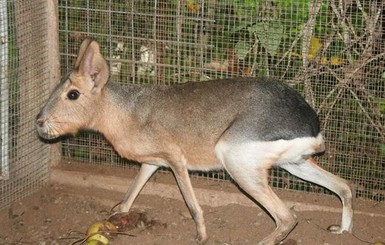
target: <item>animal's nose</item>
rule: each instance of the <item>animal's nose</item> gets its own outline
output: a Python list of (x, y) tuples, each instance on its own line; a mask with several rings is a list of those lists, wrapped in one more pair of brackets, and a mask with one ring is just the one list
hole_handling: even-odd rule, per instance
[(45, 121), (46, 120), (42, 119), (42, 112), (41, 112), (37, 115), (36, 120), (36, 125), (40, 127), (44, 126), (44, 123)]
[(44, 126), (45, 120), (40, 118), (36, 120), (36, 125), (40, 127)]

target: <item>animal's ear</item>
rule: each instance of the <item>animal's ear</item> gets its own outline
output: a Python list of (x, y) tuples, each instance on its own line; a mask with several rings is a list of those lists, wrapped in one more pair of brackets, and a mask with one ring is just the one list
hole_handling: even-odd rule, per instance
[(78, 58), (75, 64), (75, 69), (77, 69), (79, 73), (85, 75), (89, 75), (92, 79), (94, 85), (92, 89), (92, 93), (98, 93), (104, 86), (107, 82), (109, 78), (109, 68), (107, 63), (100, 52), (100, 48), (97, 42), (87, 38), (82, 43), (79, 51)]

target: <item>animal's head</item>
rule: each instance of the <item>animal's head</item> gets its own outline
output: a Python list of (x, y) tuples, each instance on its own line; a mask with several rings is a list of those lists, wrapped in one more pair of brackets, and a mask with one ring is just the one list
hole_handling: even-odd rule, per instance
[(107, 63), (101, 54), (99, 46), (97, 42), (90, 39), (85, 39), (81, 45), (78, 56), (73, 70), (62, 79), (50, 96), (46, 104), (38, 115), (36, 120), (36, 124), (39, 135), (45, 139), (53, 139), (63, 135), (74, 134), (80, 130), (88, 128), (97, 115), (98, 111), (103, 95), (103, 89), (109, 78), (109, 69)]

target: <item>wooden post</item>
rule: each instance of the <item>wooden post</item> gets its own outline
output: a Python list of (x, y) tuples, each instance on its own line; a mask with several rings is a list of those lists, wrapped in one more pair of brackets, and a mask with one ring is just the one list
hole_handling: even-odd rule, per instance
[[(48, 64), (50, 72), (49, 76), (50, 84), (50, 91), (54, 90), (53, 89), (60, 80), (60, 59), (59, 42), (58, 5), (58, 0), (47, 0), (47, 20), (48, 24), (47, 29), (48, 31), (47, 35), (48, 43)], [(57, 143), (52, 145), (51, 144), (50, 153), (50, 162), (51, 166), (55, 166), (60, 162), (61, 158), (61, 143)]]

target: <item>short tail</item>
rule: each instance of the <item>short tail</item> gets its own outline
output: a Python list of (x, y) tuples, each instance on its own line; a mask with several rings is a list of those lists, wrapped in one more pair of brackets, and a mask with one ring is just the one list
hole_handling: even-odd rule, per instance
[(313, 147), (314, 151), (314, 154), (321, 154), (325, 152), (325, 142), (321, 133), (320, 132), (316, 138), (316, 140)]

